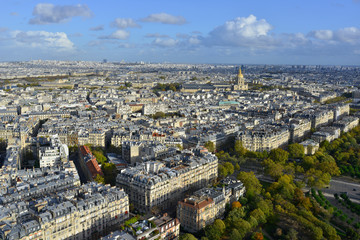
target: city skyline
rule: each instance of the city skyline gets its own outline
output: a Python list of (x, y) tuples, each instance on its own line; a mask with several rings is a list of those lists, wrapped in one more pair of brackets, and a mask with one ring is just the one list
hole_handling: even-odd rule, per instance
[(360, 30), (358, 14), (360, 7), (360, 0), (339, 1), (295, 2), (265, 1), (252, 1), (236, 2), (228, 0), (224, 1), (196, 2), (183, 1), (179, 2), (159, 1), (154, 2), (142, 1), (129, 2), (109, 1), (102, 3), (95, 1), (34, 1), (5, 2), (2, 4), (0, 30), (0, 61), (21, 61), (34, 59), (53, 60), (82, 60), (99, 61), (103, 59), (132, 62), (136, 61), (185, 63), (286, 64), (347, 65), (358, 65), (360, 61)]

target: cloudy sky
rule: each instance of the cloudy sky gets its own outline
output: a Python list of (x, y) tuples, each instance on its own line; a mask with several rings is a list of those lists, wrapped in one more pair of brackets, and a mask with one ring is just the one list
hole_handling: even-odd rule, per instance
[(139, 61), (186, 63), (223, 63), (246, 64), (311, 64), (360, 65), (360, 0), (261, 0), (175, 0), (132, 0), (74, 0), (48, 1), (26, 0), (3, 0), (0, 9), (0, 61), (10, 61), (39, 59), (74, 60), (119, 61), (124, 60), (128, 62)]

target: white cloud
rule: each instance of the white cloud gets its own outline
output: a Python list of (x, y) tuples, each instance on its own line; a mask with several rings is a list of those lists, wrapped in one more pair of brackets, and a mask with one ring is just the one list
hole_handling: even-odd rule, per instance
[(341, 29), (335, 31), (335, 37), (334, 35), (335, 40), (336, 40), (353, 44), (360, 43), (360, 29), (355, 27), (350, 27)]
[(124, 30), (118, 30), (112, 33), (113, 34), (106, 36), (102, 36), (98, 38), (102, 39), (116, 39), (123, 40), (127, 39), (130, 35), (130, 33)]
[(162, 47), (173, 47), (177, 45), (178, 41), (174, 39), (170, 38), (156, 38), (153, 42), (154, 45)]
[(197, 45), (201, 43), (201, 41), (198, 37), (194, 36), (193, 36), (188, 39), (188, 40), (191, 45)]
[(129, 18), (116, 18), (111, 24), (111, 26), (122, 29), (129, 28), (133, 28), (140, 27), (133, 19)]
[(333, 37), (333, 31), (329, 30), (314, 30), (316, 31), (311, 31), (308, 35), (308, 36), (313, 37), (317, 39), (324, 40), (331, 40)]
[(68, 38), (66, 33), (62, 32), (57, 32), (55, 33), (43, 31), (26, 31), (28, 32), (20, 31), (11, 31), (11, 36), (15, 43), (20, 46), (25, 47), (44, 49), (52, 49), (52, 51), (69, 51), (74, 50), (74, 45)]
[(359, 44), (360, 42), (360, 29), (355, 27), (346, 27), (348, 28), (344, 28), (333, 31), (331, 30), (318, 30), (312, 31), (307, 35), (310, 37), (320, 40), (342, 43)]
[(289, 48), (295, 48), (304, 46), (312, 44), (310, 40), (302, 33), (293, 33), (289, 34), (283, 34), (276, 39), (276, 41), (274, 38), (274, 42), (277, 43), (278, 47)]
[(104, 25), (97, 25), (99, 26), (92, 27), (88, 30), (92, 31), (100, 31), (104, 30)]
[(46, 3), (39, 3), (34, 7), (33, 14), (34, 18), (30, 19), (29, 22), (31, 24), (40, 24), (40, 25), (56, 23), (61, 23), (69, 21), (72, 18), (77, 16), (86, 17), (91, 17), (92, 13), (87, 5), (82, 5), (80, 4), (76, 5), (72, 5), (56, 6), (52, 4)]
[(181, 16), (175, 16), (165, 13), (159, 13), (157, 14), (150, 14), (148, 17), (141, 19), (141, 21), (146, 22), (156, 22), (166, 24), (182, 25), (186, 23), (187, 22), (185, 18)]
[(246, 17), (238, 17), (233, 20), (225, 22), (225, 24), (217, 27), (209, 33), (210, 36), (206, 40), (207, 44), (211, 45), (240, 46), (244, 46), (249, 47), (254, 46), (267, 48), (271, 43), (272, 39), (268, 36), (268, 32), (273, 28), (265, 19), (256, 20), (258, 19), (253, 15)]

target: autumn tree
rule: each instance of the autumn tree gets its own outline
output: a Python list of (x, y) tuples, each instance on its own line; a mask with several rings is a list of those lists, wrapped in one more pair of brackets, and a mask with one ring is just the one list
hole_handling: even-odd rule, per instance
[(240, 202), (238, 201), (234, 201), (232, 204), (232, 209), (237, 208), (241, 208), (242, 206)]
[(253, 240), (263, 240), (264, 238), (262, 233), (261, 232), (257, 232), (253, 234), (252, 239)]

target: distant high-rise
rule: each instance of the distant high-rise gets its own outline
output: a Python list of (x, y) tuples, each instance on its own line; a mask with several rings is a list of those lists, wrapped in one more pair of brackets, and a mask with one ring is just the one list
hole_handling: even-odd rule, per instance
[(248, 85), (246, 84), (245, 83), (243, 75), (241, 71), (241, 67), (239, 67), (239, 71), (237, 77), (237, 85), (236, 83), (233, 87), (233, 90), (248, 90)]
[(107, 63), (107, 59), (103, 59), (103, 63)]

